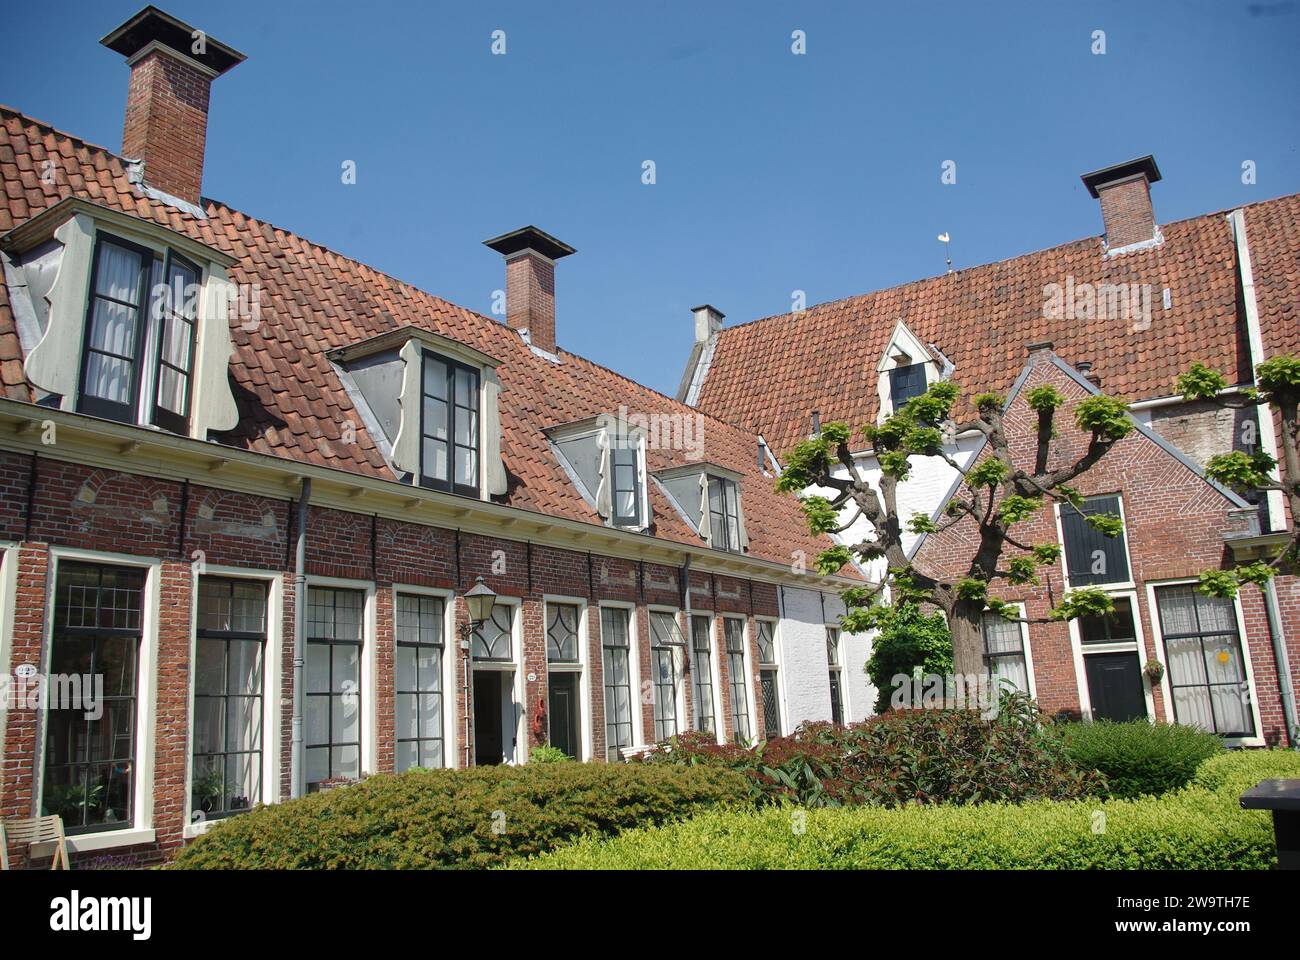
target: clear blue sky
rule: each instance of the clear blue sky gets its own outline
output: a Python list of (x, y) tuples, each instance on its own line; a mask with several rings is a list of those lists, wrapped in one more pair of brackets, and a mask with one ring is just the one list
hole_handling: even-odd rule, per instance
[[(501, 262), (480, 240), (533, 222), (579, 250), (558, 267), (559, 343), (668, 393), (674, 390), (693, 335), (689, 307), (711, 301), (735, 323), (787, 310), (797, 288), (814, 304), (943, 272), (943, 251), (935, 235), (948, 230), (957, 267), (997, 260), (1101, 232), (1099, 211), (1077, 179), (1085, 171), (1152, 152), (1166, 178), (1152, 192), (1162, 222), (1300, 190), (1300, 3), (1276, 0), (1164, 3), (705, 3), (271, 2), (168, 0), (157, 5), (247, 54), (248, 60), (214, 83), (204, 193), (485, 314), (504, 278)], [(119, 148), (128, 68), (96, 41), (143, 3), (42, 1), (39, 15), (5, 16), (0, 100), (112, 150)], [(491, 55), (490, 34), (506, 31), (507, 55)], [(357, 161), (357, 185), (340, 183), (343, 161)], [(1258, 184), (1240, 182), (1244, 160), (1256, 161)], [(790, 52), (794, 29), (806, 31), (807, 54)], [(957, 184), (941, 184), (943, 161), (956, 162)], [(1106, 55), (1091, 53), (1093, 30), (1105, 30)], [(657, 184), (640, 183), (645, 159), (657, 165)]]

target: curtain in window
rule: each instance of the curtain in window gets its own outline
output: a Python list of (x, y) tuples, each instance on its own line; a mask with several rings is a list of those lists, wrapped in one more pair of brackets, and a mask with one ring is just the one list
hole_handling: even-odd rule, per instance
[(1157, 588), (1156, 595), (1177, 722), (1194, 725), (1225, 735), (1249, 735), (1254, 733), (1245, 668), (1236, 624), (1235, 609), (1230, 600), (1200, 596), (1190, 584)]
[(1004, 687), (1009, 683), (1016, 689), (1025, 693), (1029, 692), (1027, 666), (1024, 654), (1020, 624), (1008, 621), (995, 613), (985, 612), (983, 623), (983, 630), (986, 654), (985, 659), (990, 677)]
[(168, 265), (167, 290), (162, 319), (156, 406), (181, 418), (187, 416), (189, 399), (188, 395), (192, 361), (191, 355), (194, 325), (196, 320), (198, 273), (187, 264), (173, 258)]
[(84, 394), (122, 404), (131, 403), (140, 314), (141, 274), (144, 266), (142, 253), (101, 240), (98, 247), (90, 327), (87, 340), (88, 350)]

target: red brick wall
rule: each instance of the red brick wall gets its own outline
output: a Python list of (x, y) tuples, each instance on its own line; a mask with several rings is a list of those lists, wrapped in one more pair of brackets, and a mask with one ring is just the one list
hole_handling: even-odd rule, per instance
[(506, 272), (507, 323), (517, 329), (528, 328), (532, 343), (543, 350), (554, 352), (556, 347), (555, 284), (555, 265), (538, 254), (528, 252), (507, 261)]
[(1149, 193), (1149, 185), (1144, 177), (1138, 177), (1130, 180), (1102, 187), (1098, 190), (1108, 248), (1117, 248), (1153, 239), (1155, 228), (1154, 216)]
[[(1230, 527), (1231, 501), (1144, 435), (1134, 430), (1073, 484), (1083, 495), (1121, 494), (1131, 569), (1137, 596), (1137, 617), (1148, 660), (1156, 655), (1147, 583), (1197, 576), (1202, 570), (1221, 566), (1231, 560), (1222, 536)], [(1080, 386), (1040, 354), (1020, 395), (1006, 415), (1006, 432), (1015, 462), (1032, 470), (1037, 419), (1024, 402), (1024, 394), (1035, 386), (1050, 383), (1069, 399), (1057, 418), (1059, 437), (1052, 443), (1052, 466), (1073, 462), (1084, 450), (1088, 438), (1073, 425), (1073, 406), (1087, 395)], [(1044, 710), (1080, 709), (1080, 696), (1068, 626), (1062, 623), (1029, 624), (1030, 644), (1038, 698)], [(1284, 734), (1277, 676), (1259, 591), (1250, 586), (1242, 591), (1241, 599), (1264, 735), (1273, 744)], [(950, 579), (965, 576), (976, 542), (973, 522), (968, 520), (938, 535), (928, 536), (917, 558), (918, 568)], [(1040, 586), (1014, 587), (1001, 580), (991, 588), (991, 595), (1010, 601), (1025, 601), (1028, 618), (1045, 617), (1064, 595), (1063, 568), (1060, 563), (1040, 570)], [(1025, 543), (1058, 543), (1055, 515), (1049, 505), (1012, 530)], [(1282, 578), (1277, 587), (1292, 605), (1284, 619), (1287, 636), (1294, 639), (1300, 629), (1300, 600), (1294, 578)], [(1157, 719), (1171, 719), (1161, 687), (1152, 690)]]
[[(293, 687), (292, 661), (295, 593), (292, 565), (293, 504), (288, 501), (98, 469), (41, 456), (32, 502), (30, 542), (25, 540), (31, 457), (0, 451), (0, 529), (19, 542), (13, 653), (5, 672), (19, 663), (43, 664), (51, 548), (75, 548), (160, 561), (156, 703), (150, 734), (154, 738), (153, 844), (110, 853), (142, 862), (164, 857), (184, 842), (190, 738), (189, 682), (192, 641), (191, 609), (196, 563), (280, 574), (282, 582), (278, 777), (265, 787), (275, 800), (289, 797)], [(525, 678), (524, 733), (528, 747), (541, 742), (531, 724), (539, 703), (547, 702), (547, 671), (543, 598), (547, 595), (581, 598), (587, 602), (591, 742), (593, 759), (605, 757), (603, 666), (600, 647), (600, 601), (632, 603), (641, 680), (650, 679), (648, 607), (681, 608), (679, 568), (490, 537), (313, 506), (308, 513), (307, 575), (361, 580), (375, 585), (376, 756), (367, 774), (394, 769), (394, 642), (392, 588), (396, 584), (464, 591), (480, 576), (502, 596), (519, 598), (523, 640), (520, 668)], [(36, 710), (12, 710), (8, 712), (0, 771), (0, 817), (30, 816), (34, 811), (39, 730)], [(714, 611), (719, 638), (721, 613), (777, 615), (775, 586), (697, 573), (692, 576), (694, 606)], [(454, 735), (459, 747), (447, 757), (460, 766), (464, 761), (464, 660), (453, 637), (446, 651), (454, 660), (455, 690), (445, 692), (456, 705)], [(715, 663), (724, 697), (715, 709), (724, 729), (731, 730), (724, 640), (719, 639)], [(653, 736), (653, 702), (645, 683), (634, 695), (640, 705), (644, 739)], [(692, 718), (688, 673), (678, 727), (689, 730)], [(457, 625), (467, 620), (463, 601), (453, 607)]]
[(196, 205), (200, 198), (209, 103), (210, 78), (191, 65), (155, 49), (132, 66), (125, 117), (122, 152), (127, 158), (145, 160), (145, 183)]

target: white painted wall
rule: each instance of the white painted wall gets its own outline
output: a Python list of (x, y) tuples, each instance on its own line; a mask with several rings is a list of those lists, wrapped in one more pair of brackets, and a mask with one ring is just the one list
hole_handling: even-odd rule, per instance
[[(831, 717), (829, 674), (826, 651), (826, 623), (834, 624), (844, 611), (844, 605), (838, 597), (829, 593), (819, 598), (819, 591), (781, 587), (782, 615), (778, 629), (787, 729), (792, 730), (805, 721), (829, 721)], [(874, 712), (875, 692), (862, 669), (871, 652), (869, 635), (841, 634), (846, 721), (864, 720)]]

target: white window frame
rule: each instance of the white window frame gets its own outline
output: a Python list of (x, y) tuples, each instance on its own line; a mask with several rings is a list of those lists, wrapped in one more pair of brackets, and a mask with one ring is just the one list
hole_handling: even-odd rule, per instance
[(545, 593), (542, 598), (543, 654), (546, 663), (547, 681), (547, 717), (549, 741), (549, 725), (551, 718), (549, 707), (549, 676), (552, 666), (546, 654), (546, 630), (549, 623), (549, 609), (551, 605), (577, 606), (578, 610), (578, 663), (574, 665), (557, 665), (557, 672), (570, 672), (579, 674), (579, 704), (580, 756), (574, 759), (581, 761), (593, 759), (592, 726), (592, 704), (590, 650), (590, 633), (588, 623), (588, 600), (582, 597)]
[[(361, 660), (361, 694), (362, 698), (360, 774), (362, 778), (377, 773), (378, 740), (377, 717), (378, 684), (377, 679), (377, 616), (376, 585), (372, 581), (309, 575), (305, 581), (303, 602), (312, 587), (363, 591), (362, 647)], [(304, 727), (306, 712), (306, 698), (304, 698)]]
[[(1250, 703), (1256, 736), (1252, 737), (1221, 737), (1225, 745), (1240, 747), (1263, 747), (1267, 745), (1263, 733), (1263, 726), (1259, 708), (1259, 698), (1242, 605), (1239, 594), (1232, 599), (1236, 624), (1250, 696)], [(1167, 708), (1166, 722), (1175, 724), (1172, 690), (1168, 665), (1165, 658), (1164, 639), (1160, 626), (1155, 590), (1160, 587), (1198, 584), (1198, 578), (1175, 578), (1173, 579), (1146, 582), (1149, 614), (1156, 657), (1163, 669), (1160, 685), (1164, 702)], [(1150, 689), (1150, 683), (1144, 674), (1144, 684)]]
[[(1017, 624), (1021, 634), (1023, 656), (1025, 661), (1029, 696), (1037, 699), (1037, 688), (1030, 642), (1029, 624), (1025, 622), (1026, 614), (1024, 601), (1009, 602), (1007, 606), (1015, 609), (1020, 620)], [(982, 645), (985, 643), (981, 625), (981, 639)], [(993, 612), (986, 608), (985, 613)]]
[[(443, 625), (444, 647), (442, 676), (443, 692), (444, 768), (456, 768), (462, 746), (462, 732), (457, 722), (457, 710), (461, 691), (457, 684), (456, 670), (458, 661), (463, 655), (460, 648), (455, 619), (456, 593), (450, 590), (403, 583), (393, 583), (389, 591), (392, 615), (392, 629), (391, 642), (395, 658), (397, 642), (396, 620), (397, 599), (400, 594), (437, 598), (443, 601)], [(396, 688), (396, 665), (395, 660), (392, 679), (394, 691)], [(394, 733), (394, 769), (396, 766), (396, 737)], [(394, 722), (396, 717), (396, 704), (394, 700)]]
[[(750, 729), (748, 739), (750, 743), (757, 743), (761, 738), (756, 728), (756, 718), (754, 660), (751, 650), (753, 639), (751, 632), (751, 618), (746, 615), (723, 613), (717, 618), (722, 627), (721, 649), (724, 654), (728, 654), (728, 684), (732, 682), (731, 666), (726, 645), (725, 620), (736, 620), (742, 624), (742, 663), (744, 668), (745, 688), (748, 716), (748, 722)], [(728, 721), (734, 724), (734, 706), (732, 715), (727, 717)], [(736, 733), (733, 728), (733, 742), (740, 742), (735, 739)]]
[[(711, 669), (709, 686), (713, 700), (714, 730), (715, 739), (719, 745), (725, 744), (725, 717), (721, 714), (722, 692), (719, 666), (718, 668), (720, 646), (718, 634), (720, 618), (713, 609), (692, 608), (687, 613), (688, 625), (691, 618), (698, 616), (708, 619), (709, 650)], [(694, 732), (696, 718), (694, 701), (692, 698), (692, 714), (690, 718), (690, 729)], [(693, 671), (695, 668), (695, 661), (693, 651), (693, 639), (688, 639), (692, 645), (688, 649)]]
[[(629, 679), (631, 702), (632, 743), (629, 748), (643, 747), (647, 745), (644, 732), (643, 711), (638, 633), (639, 627), (638, 608), (636, 603), (602, 599), (597, 604), (598, 612), (606, 608), (625, 610), (628, 614), (629, 646), (628, 650), (629, 664)], [(601, 694), (604, 707), (604, 722), (608, 725), (608, 704), (604, 700), (605, 693), (604, 666), (602, 658), (602, 683)], [(603, 658), (603, 635), (600, 644)], [(606, 741), (606, 752), (609, 745)], [(649, 636), (647, 621), (647, 637)]]
[[(14, 541), (0, 540), (0, 548), (3, 552), (3, 558), (0, 562), (0, 670), (7, 674), (12, 671), (13, 631), (16, 609), (17, 578), (20, 544)], [(7, 728), (8, 704), (11, 694), (4, 690), (0, 696), (0, 737)], [(11, 684), (13, 678), (7, 677)]]
[[(770, 624), (771, 628), (774, 659), (770, 665), (776, 668), (778, 712), (778, 736), (787, 736), (787, 726), (788, 708), (785, 688), (786, 676), (781, 640), (780, 618), (755, 615), (752, 619), (754, 624), (755, 647), (757, 647), (758, 624), (763, 623)], [(761, 692), (763, 663), (760, 659), (755, 665), (757, 689)]]
[[(621, 439), (624, 443), (635, 443), (638, 475), (640, 479), (639, 492), (640, 523), (635, 524), (616, 524), (614, 520), (613, 445), (610, 450), (610, 476), (600, 478), (610, 485), (610, 516), (601, 518), (605, 526), (615, 529), (634, 531), (645, 531), (651, 523), (649, 492), (650, 477), (646, 453), (647, 445), (645, 432), (637, 427), (628, 427), (620, 437), (613, 436), (613, 431), (600, 417), (592, 421), (583, 421), (576, 425), (565, 425), (548, 431), (551, 449), (578, 492), (593, 510), (598, 510), (597, 491), (589, 489), (559, 445), (566, 442), (591, 438), (597, 439), (605, 432), (611, 433), (611, 444)], [(618, 424), (618, 420), (610, 418), (611, 424)]]
[[(1117, 498), (1122, 526), (1121, 532), (1128, 570), (1128, 577), (1122, 581), (1085, 585), (1103, 590), (1109, 593), (1134, 589), (1136, 585), (1133, 569), (1133, 556), (1128, 536), (1127, 520), (1124, 502), (1125, 498), (1122, 490), (1111, 493), (1088, 494), (1082, 497), (1083, 500), (1112, 496)], [(1062, 584), (1067, 592), (1084, 587), (1070, 587), (1066, 546), (1061, 519), (1061, 503), (1053, 500), (1053, 507), (1057, 536), (1057, 542), (1061, 548), (1061, 558)]]
[[(687, 645), (685, 648), (677, 648), (672, 650), (675, 674), (674, 691), (674, 713), (678, 736), (693, 729), (691, 718), (686, 716), (685, 703), (685, 667), (686, 659), (689, 655), (689, 639), (682, 633)], [(653, 670), (653, 636), (649, 628), (652, 615), (656, 613), (671, 615), (681, 634), (681, 609), (666, 605), (648, 604), (646, 607), (647, 625), (647, 650)], [(651, 681), (650, 691), (653, 698), (657, 693), (657, 685)], [(652, 699), (652, 719), (654, 701)]]
[[(830, 639), (834, 630), (838, 670), (840, 678), (840, 690), (842, 721), (846, 726), (852, 722), (851, 696), (848, 684), (845, 679), (845, 639), (843, 629), (838, 622), (824, 622), (823, 644)], [(826, 688), (829, 705), (833, 706), (829, 698), (831, 669), (827, 661)], [(821, 655), (822, 662), (826, 662), (826, 653), (823, 648)]]
[(201, 576), (248, 580), (263, 583), (266, 587), (266, 638), (263, 658), (262, 795), (256, 802), (268, 804), (280, 801), (279, 791), (281, 763), (280, 718), (284, 657), (283, 653), (284, 587), (285, 574), (280, 571), (244, 568), (209, 564), (194, 575), (191, 591), (190, 632), (190, 666), (188, 678), (186, 731), (188, 735), (185, 775), (184, 838), (189, 839), (205, 834), (216, 821), (193, 822), (192, 817), (194, 704), (197, 658), (199, 583)]
[[(67, 837), (71, 851), (80, 853), (155, 842), (155, 778), (158, 666), (160, 651), (159, 627), (162, 560), (158, 558), (52, 546), (50, 550), (45, 624), (42, 635), (41, 671), (48, 669), (52, 647), (58, 564), (64, 560), (144, 569), (145, 583), (142, 598), (141, 644), (137, 666), (136, 741), (135, 745), (136, 765), (132, 818), (130, 827)], [(45, 740), (48, 729), (48, 702), (43, 700), (38, 718), (33, 790), (36, 811), (41, 809), (44, 780)], [(54, 847), (50, 845), (33, 845), (32, 857), (46, 856)]]
[[(897, 411), (893, 402), (890, 372), (896, 367), (919, 363), (923, 364), (927, 388), (942, 379), (930, 350), (907, 326), (903, 321), (899, 319), (877, 366), (879, 409), (876, 423), (881, 423)], [(899, 364), (894, 355), (898, 353), (905, 353), (909, 359), (908, 364)]]
[[(507, 756), (505, 763), (509, 765), (518, 765), (526, 762), (529, 753), (525, 725), (527, 711), (525, 668), (523, 654), (523, 598), (498, 595), (493, 606), (508, 606), (513, 608), (511, 616), (511, 659), (507, 661), (479, 661), (473, 657), (471, 648), (469, 660), (470, 678), (470, 697), (472, 702), (473, 671), (496, 672), (514, 672), (512, 688), (515, 707), (515, 722), (513, 737), (515, 743), (513, 756)], [(503, 739), (510, 733), (503, 727), (502, 733)], [(476, 766), (472, 755), (469, 760), (471, 766)], [(466, 603), (461, 596), (459, 603)], [(474, 723), (472, 713), (469, 722)], [(477, 750), (476, 737), (474, 741)]]
[(1081, 715), (1085, 719), (1092, 719), (1092, 707), (1088, 686), (1085, 664), (1085, 658), (1088, 654), (1137, 652), (1142, 679), (1147, 718), (1153, 721), (1156, 716), (1151, 685), (1145, 671), (1148, 658), (1146, 641), (1137, 588), (1131, 585), (1095, 585), (1113, 598), (1123, 597), (1130, 601), (1134, 626), (1135, 639), (1131, 641), (1083, 644), (1077, 617), (1068, 621), (1068, 627)]

